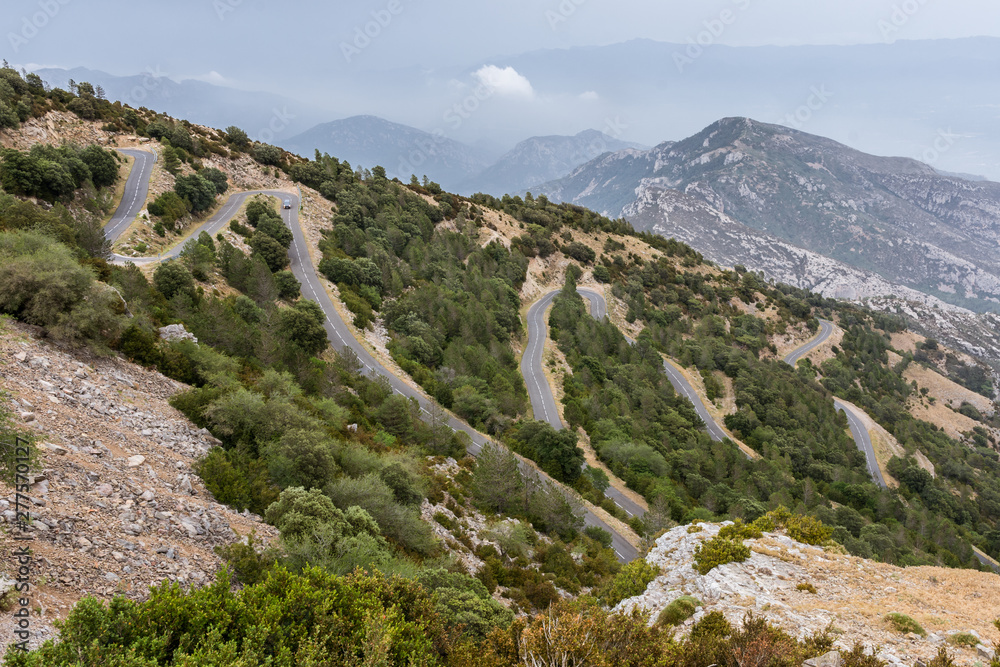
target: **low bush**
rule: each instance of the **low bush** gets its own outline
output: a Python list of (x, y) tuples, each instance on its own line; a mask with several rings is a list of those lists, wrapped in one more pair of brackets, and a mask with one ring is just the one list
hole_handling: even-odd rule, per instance
[(807, 583), (801, 583), (796, 586), (796, 589), (800, 591), (807, 592), (813, 594), (817, 594), (817, 590), (813, 584), (805, 582)]
[(585, 535), (607, 548), (610, 548), (612, 544), (612, 537), (611, 533), (597, 526), (588, 526), (583, 531)]
[(884, 620), (887, 622), (897, 631), (901, 633), (907, 633), (911, 632), (925, 637), (926, 632), (919, 623), (909, 616), (901, 613), (893, 612), (885, 615)]
[(663, 609), (658, 616), (657, 621), (658, 625), (674, 626), (679, 624), (694, 614), (698, 606), (701, 605), (700, 601), (691, 596), (684, 595), (674, 600)]
[(642, 594), (646, 588), (660, 573), (660, 569), (641, 559), (637, 559), (625, 565), (615, 576), (600, 596), (603, 603), (611, 607), (615, 606), (622, 600)]
[(759, 528), (769, 533), (768, 525), (774, 526), (769, 529), (784, 528), (790, 538), (803, 543), (813, 545), (822, 545), (831, 539), (834, 529), (825, 525), (819, 520), (810, 516), (792, 514), (787, 508), (781, 506), (754, 522)]
[(975, 648), (980, 642), (979, 638), (972, 634), (967, 632), (960, 632), (949, 635), (947, 638), (947, 642), (952, 645), (955, 646)]
[(741, 543), (718, 536), (703, 543), (696, 548), (694, 555), (695, 562), (693, 566), (700, 574), (705, 575), (717, 566), (734, 562), (742, 562), (750, 558), (750, 549)]
[(743, 523), (741, 519), (736, 519), (732, 524), (722, 527), (717, 537), (737, 541), (745, 539), (758, 539), (762, 537), (762, 532), (759, 526), (755, 522), (748, 525)]
[(701, 620), (694, 624), (690, 633), (690, 638), (693, 640), (711, 637), (721, 639), (730, 636), (733, 631), (733, 627), (721, 612), (717, 611), (711, 611), (704, 616)]

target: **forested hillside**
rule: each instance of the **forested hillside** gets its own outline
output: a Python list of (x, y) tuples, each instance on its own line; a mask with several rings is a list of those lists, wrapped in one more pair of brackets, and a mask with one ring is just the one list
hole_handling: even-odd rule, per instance
[[(604, 529), (583, 527), (578, 496), (527, 472), (509, 450), (534, 460), (550, 476), (624, 521), (647, 543), (679, 523), (809, 515), (808, 523), (853, 554), (892, 563), (980, 567), (970, 546), (1000, 554), (1000, 495), (995, 417), (976, 412), (983, 426), (960, 441), (909, 414), (906, 401), (920, 391), (901, 378), (907, 364), (922, 363), (909, 352), (890, 364), (890, 335), (902, 326), (897, 320), (709, 263), (684, 244), (635, 231), (625, 222), (540, 198), (456, 197), (429, 180), (401, 182), (318, 153), (310, 161), (249, 140), (237, 127), (221, 132), (106, 102), (81, 83), (76, 93), (49, 89), (6, 68), (0, 72), (0, 113), (11, 133), (28, 118), (71, 112), (115, 141), (155, 140), (175, 181), (149, 205), (150, 226), (165, 244), (176, 243), (229, 192), (231, 178), (206, 168), (200, 158), (253, 164), (254, 175), (297, 182), (303, 193), (325, 203), (316, 264), (357, 328), (383, 331), (392, 360), (442, 407), (427, 413), (362, 367), (351, 350), (331, 348), (322, 311), (287, 269), (292, 238), (275, 197), (253, 197), (217, 235), (191, 235), (178, 259), (144, 265), (113, 263), (101, 231), (119, 179), (117, 154), (97, 145), (6, 149), (0, 158), (0, 313), (31, 325), (57, 343), (125, 357), (189, 385), (170, 403), (222, 442), (199, 463), (198, 472), (217, 501), (258, 514), (281, 532), (277, 542), (237, 544), (223, 551), (232, 569), (203, 590), (155, 589), (148, 601), (80, 602), (63, 629), (62, 640), (29, 655), (8, 653), (8, 664), (100, 663), (112, 656), (123, 665), (208, 663), (513, 665), (579, 636), (602, 648), (592, 664), (687, 665), (698, 655), (729, 663), (756, 641), (769, 646), (765, 664), (794, 664), (830, 649), (829, 634), (797, 640), (754, 617), (737, 627), (709, 614), (683, 639), (672, 638), (669, 619), (653, 625), (609, 611), (621, 600), (641, 593), (659, 572), (641, 560), (622, 566)], [(528, 334), (521, 315), (528, 282), (562, 288), (549, 317), (550, 338), (567, 365), (561, 394), (565, 431), (534, 421), (518, 362)], [(857, 403), (896, 437), (907, 455), (888, 462), (900, 488), (879, 490), (832, 402), (836, 394)], [(699, 372), (709, 398), (734, 402), (725, 425), (757, 455), (749, 458), (732, 441), (712, 442), (691, 403), (673, 390), (663, 370), (664, 355)], [(816, 331), (816, 317), (832, 318), (846, 330), (844, 341), (822, 365), (790, 367), (777, 357), (776, 339)], [(581, 469), (584, 436), (610, 470), (646, 499), (651, 511), (631, 519), (602, 494), (608, 478)], [(575, 291), (580, 280), (604, 286), (622, 317), (593, 319)], [(477, 459), (466, 455), (467, 437), (445, 425), (447, 409), (495, 439)], [(198, 340), (160, 338), (166, 325), (181, 325)], [(934, 462), (936, 478), (916, 465), (917, 450)], [(848, 664), (878, 664), (859, 650)]]

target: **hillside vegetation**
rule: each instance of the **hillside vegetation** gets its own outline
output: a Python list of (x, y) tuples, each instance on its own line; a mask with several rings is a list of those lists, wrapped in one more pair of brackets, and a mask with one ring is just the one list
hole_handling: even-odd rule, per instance
[[(321, 308), (306, 298), (287, 267), (291, 235), (266, 197), (250, 202), (230, 226), (246, 243), (223, 235), (191, 238), (180, 257), (145, 273), (134, 265), (108, 265), (108, 250), (54, 225), (45, 197), (66, 202), (58, 215), (70, 231), (94, 225), (88, 202), (100, 194), (104, 149), (69, 146), (26, 156), (80, 171), (71, 191), (5, 189), (1, 200), (39, 215), (37, 224), (0, 214), (0, 312), (32, 324), (57, 341), (118, 353), (190, 386), (170, 403), (223, 443), (200, 460), (198, 472), (217, 501), (260, 514), (281, 532), (275, 545), (237, 544), (223, 551), (232, 571), (202, 590), (155, 589), (148, 602), (82, 602), (63, 627), (62, 640), (27, 656), (8, 654), (9, 664), (49, 664), (72, 657), (89, 665), (113, 656), (121, 664), (257, 663), (290, 664), (535, 664), (536, 656), (586, 653), (592, 664), (695, 664), (693, 655), (736, 664), (750, 647), (761, 647), (762, 664), (795, 664), (829, 649), (832, 639), (822, 634), (799, 641), (753, 617), (736, 627), (707, 615), (684, 640), (640, 616), (613, 615), (607, 607), (642, 590), (655, 574), (617, 563), (606, 531), (583, 527), (576, 498), (524, 474), (506, 448), (487, 446), (478, 461), (465, 457), (466, 438), (446, 427), (443, 410), (427, 415), (381, 378), (365, 374), (353, 353), (330, 349)], [(527, 334), (520, 319), (521, 295), (533, 259), (557, 258), (568, 267), (550, 317), (551, 337), (571, 368), (563, 383), (565, 421), (584, 431), (607, 466), (650, 502), (651, 511), (629, 524), (649, 541), (678, 523), (732, 518), (752, 522), (784, 505), (855, 554), (895, 563), (979, 567), (970, 545), (1000, 553), (996, 442), (985, 415), (982, 429), (959, 442), (905, 412), (914, 388), (901, 379), (906, 366), (888, 364), (889, 336), (901, 322), (766, 280), (742, 268), (721, 270), (681, 243), (634, 231), (627, 223), (539, 197), (457, 197), (427, 180), (404, 183), (318, 153), (310, 161), (249, 140), (237, 127), (220, 132), (100, 100), (81, 83), (76, 93), (51, 91), (3, 69), (15, 94), (4, 101), (30, 115), (67, 110), (101, 126), (109, 138), (150, 137), (191, 167), (172, 190), (185, 216), (216, 201), (225, 184), (197, 165), (199, 154), (253, 161), (264, 174), (283, 173), (330, 204), (318, 268), (336, 287), (357, 328), (385, 327), (393, 359), (435, 400), (620, 518), (627, 517), (603, 496), (601, 476), (581, 473), (576, 430), (559, 431), (527, 419), (528, 400), (517, 362)], [(855, 401), (895, 435), (909, 455), (889, 463), (903, 485), (897, 491), (877, 489), (832, 402), (835, 394)], [(710, 398), (723, 397), (731, 380), (736, 410), (725, 419), (729, 429), (762, 456), (750, 461), (731, 441), (712, 442), (688, 401), (674, 393), (663, 371), (663, 354), (699, 370)], [(775, 358), (774, 336), (816, 329), (816, 315), (836, 319), (848, 332), (832, 361), (793, 369)], [(591, 319), (574, 289), (583, 278), (606, 284), (630, 326), (641, 331), (632, 345), (613, 322)], [(497, 215), (513, 223), (520, 234), (483, 243)], [(919, 448), (943, 472), (928, 480), (909, 456)], [(180, 324), (199, 341), (160, 339), (159, 327)], [(18, 152), (3, 154), (0, 173), (26, 159)], [(164, 201), (150, 213), (163, 225), (172, 208)], [(874, 664), (858, 651), (848, 664)]]

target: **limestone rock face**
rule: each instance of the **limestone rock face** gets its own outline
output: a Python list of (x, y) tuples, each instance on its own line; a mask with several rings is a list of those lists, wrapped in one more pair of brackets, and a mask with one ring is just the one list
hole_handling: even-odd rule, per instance
[(160, 338), (170, 341), (185, 340), (190, 340), (196, 343), (198, 342), (197, 338), (191, 333), (187, 331), (183, 324), (172, 324), (159, 329)]
[[(990, 573), (932, 567), (900, 568), (846, 555), (838, 545), (825, 548), (800, 543), (781, 533), (764, 533), (760, 539), (744, 540), (752, 554), (745, 562), (721, 564), (702, 576), (693, 567), (695, 549), (703, 542), (717, 536), (723, 524), (702, 524), (673, 528), (658, 539), (645, 559), (663, 572), (638, 596), (624, 600), (615, 609), (627, 613), (637, 608), (649, 614), (651, 623), (668, 604), (685, 594), (702, 602), (695, 614), (677, 629), (683, 635), (709, 611), (721, 611), (732, 624), (739, 625), (748, 613), (761, 616), (799, 639), (834, 627), (834, 649), (847, 652), (857, 641), (869, 647), (881, 647), (880, 657), (893, 665), (913, 665), (918, 659), (929, 665), (949, 632), (959, 631), (990, 638), (997, 633), (991, 622), (1000, 606), (1000, 576)], [(905, 635), (892, 629), (883, 619), (890, 611), (906, 614), (918, 621), (929, 633), (926, 637)], [(986, 657), (981, 650), (948, 646), (958, 665), (972, 665)], [(836, 651), (810, 660), (812, 667), (838, 667), (842, 656)], [(811, 584), (816, 593), (797, 588), (801, 584)]]

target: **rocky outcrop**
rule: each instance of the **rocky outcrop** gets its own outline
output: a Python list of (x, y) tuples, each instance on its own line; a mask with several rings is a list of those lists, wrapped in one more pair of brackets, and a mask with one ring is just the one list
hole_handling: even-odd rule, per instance
[(191, 333), (187, 331), (183, 324), (174, 324), (159, 328), (159, 332), (160, 338), (168, 341), (189, 340), (196, 343), (198, 342), (197, 338)]
[[(836, 637), (835, 648), (848, 649), (857, 641), (880, 649), (879, 656), (893, 665), (911, 665), (918, 659), (927, 664), (952, 632), (969, 632), (987, 643), (996, 632), (990, 621), (1000, 613), (1000, 575), (933, 567), (900, 568), (845, 555), (838, 549), (813, 547), (796, 541), (783, 534), (765, 532), (761, 539), (744, 541), (752, 551), (748, 561), (719, 565), (703, 576), (692, 567), (695, 549), (704, 541), (717, 535), (721, 525), (701, 523), (672, 529), (658, 539), (645, 559), (663, 572), (642, 595), (621, 601), (617, 609), (627, 612), (637, 607), (655, 616), (680, 595), (692, 595), (702, 603), (697, 612), (679, 628), (683, 633), (709, 611), (720, 611), (732, 622), (739, 623), (747, 612), (762, 616), (800, 638), (831, 627)], [(926, 637), (896, 632), (882, 620), (889, 612), (905, 613), (921, 623), (928, 633)], [(956, 656), (956, 664), (973, 665), (980, 657), (975, 649), (948, 648)], [(816, 593), (810, 592), (805, 585), (812, 585)]]

